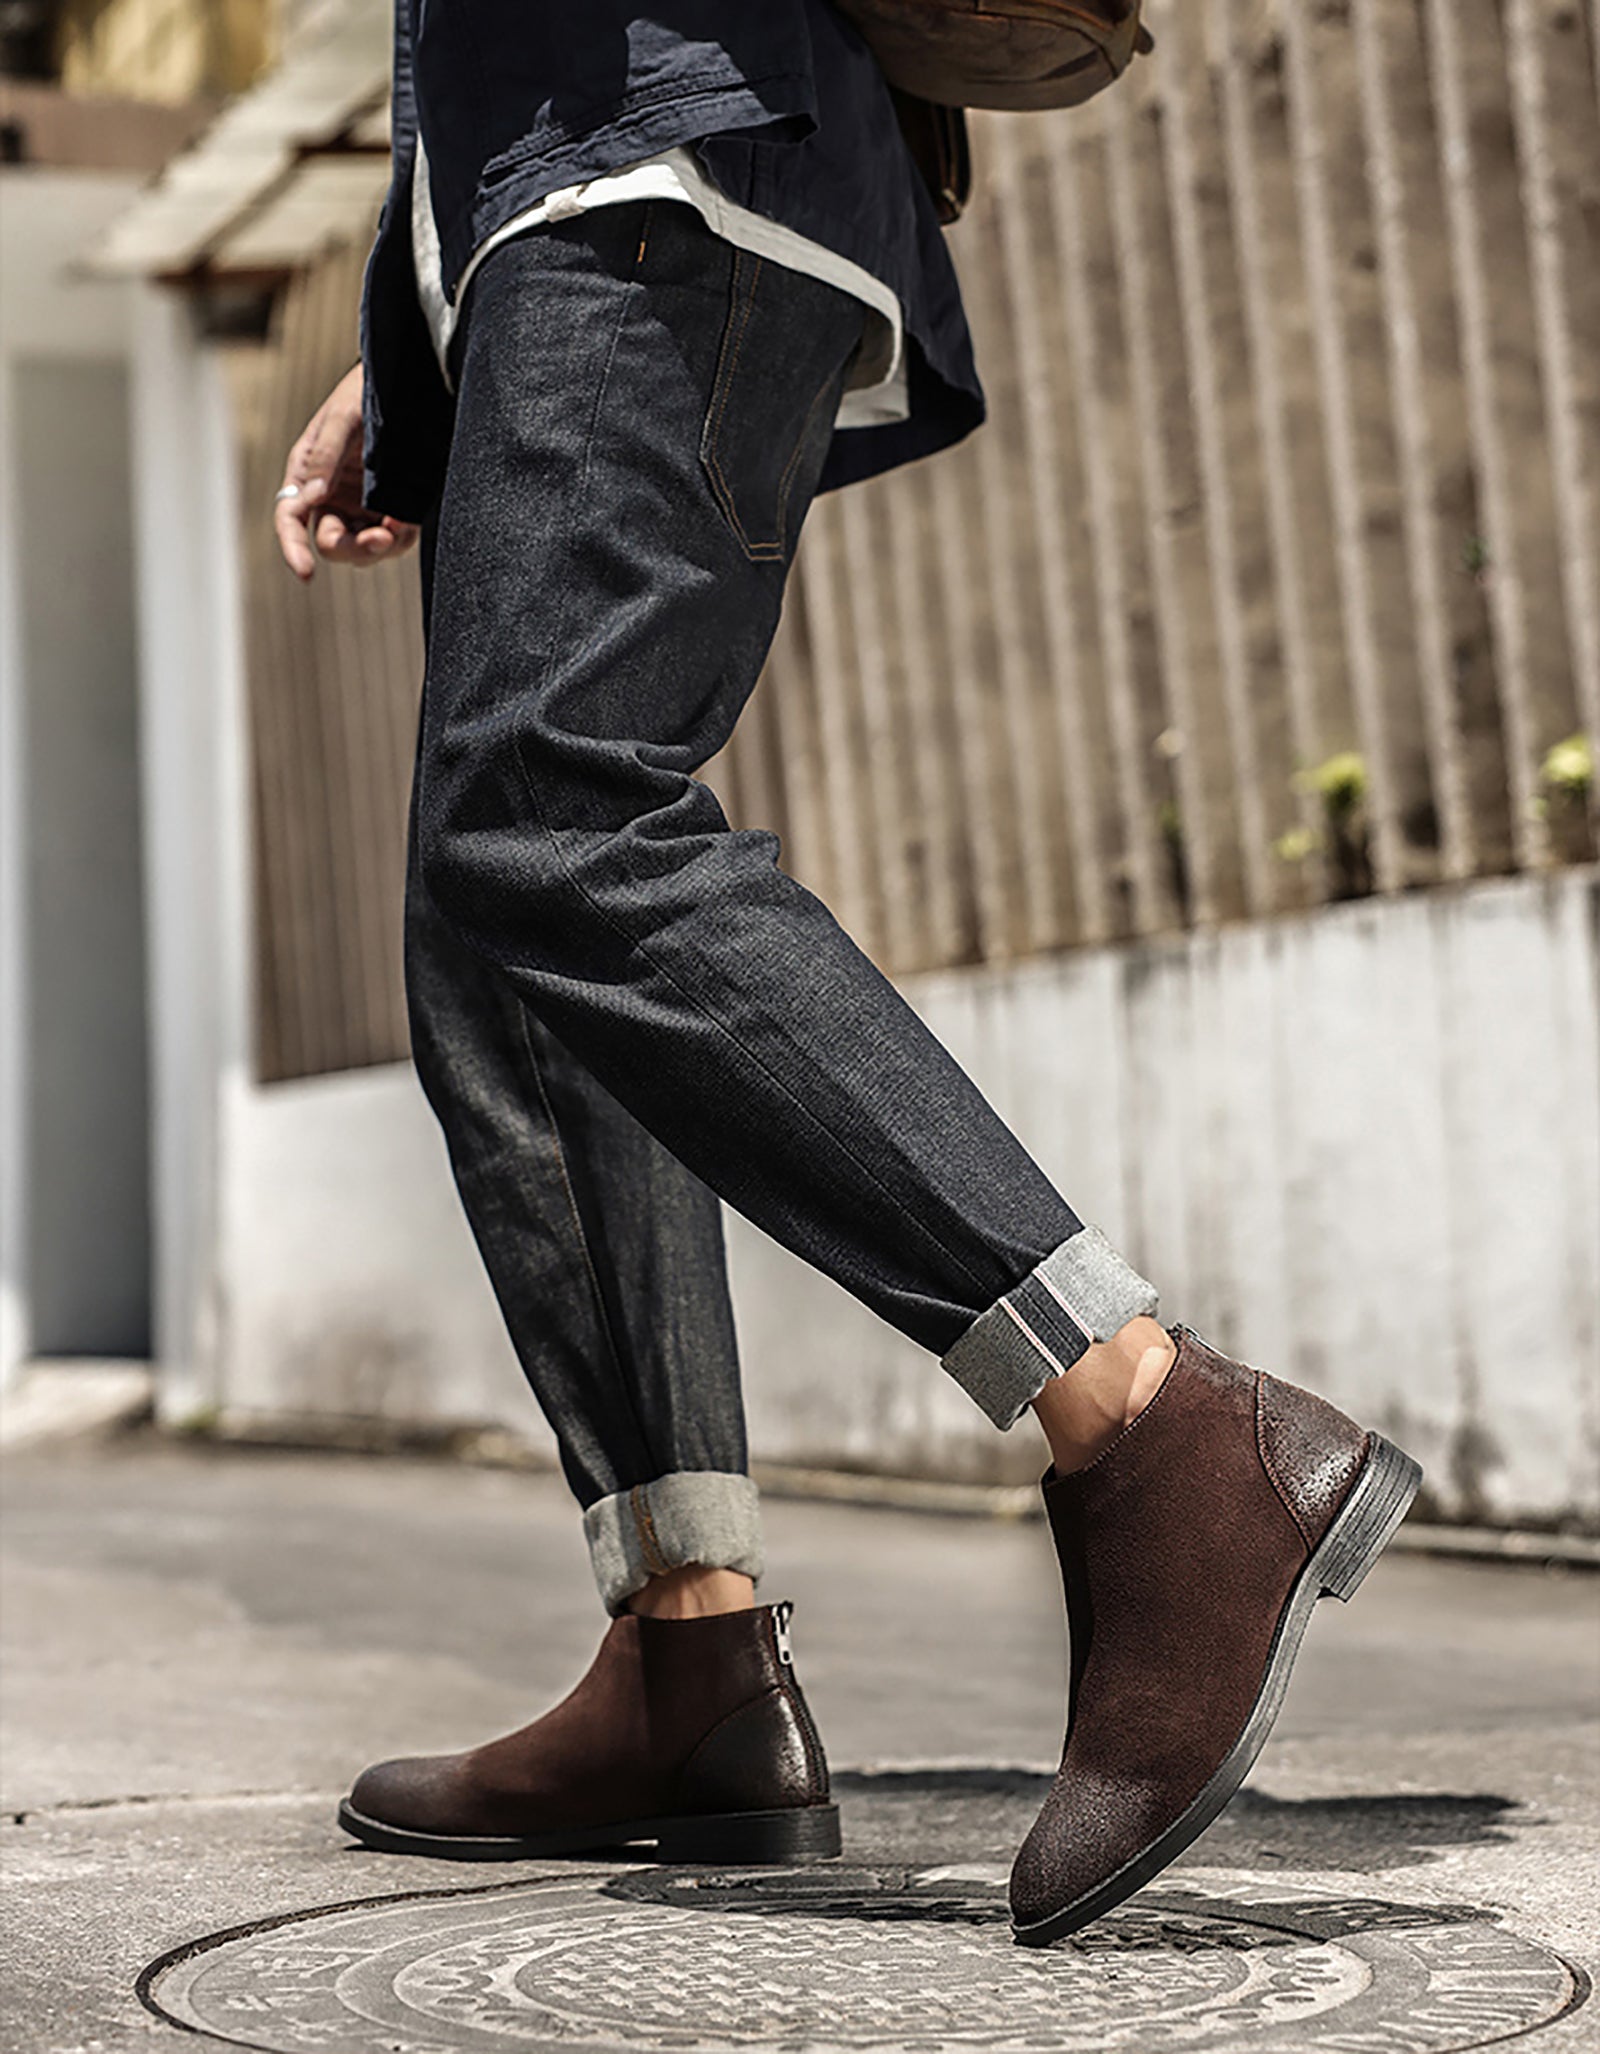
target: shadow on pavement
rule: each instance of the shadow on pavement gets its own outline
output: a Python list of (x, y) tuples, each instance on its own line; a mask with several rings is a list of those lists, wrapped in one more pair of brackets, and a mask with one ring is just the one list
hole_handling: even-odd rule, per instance
[[(599, 1894), (613, 1900), (719, 1914), (731, 1912), (872, 1924), (913, 1922), (919, 1925), (1010, 1926), (1003, 1880), (882, 1864), (777, 1871), (668, 1868), (632, 1872), (605, 1885)], [(1308, 1937), (1325, 1941), (1401, 1929), (1409, 1931), (1480, 1924), (1486, 1914), (1468, 1904), (1414, 1904), (1374, 1898), (1246, 1899), (1210, 1895), (1203, 1890), (1163, 1890), (1158, 1883), (1060, 1945), (1079, 1954), (1159, 1948), (1178, 1954), (1302, 1943)]]
[[(1362, 1874), (1429, 1863), (1445, 1850), (1506, 1842), (1514, 1815), (1519, 1826), (1540, 1823), (1511, 1797), (1489, 1792), (1437, 1792), (1282, 1799), (1247, 1785), (1178, 1866), (1335, 1871)], [(926, 1862), (1008, 1861), (1042, 1803), (1051, 1779), (1038, 1771), (974, 1766), (844, 1771), (833, 1778), (844, 1816), (847, 1858), (905, 1858), (909, 1849)]]
[[(1540, 1823), (1511, 1797), (1487, 1792), (1430, 1792), (1319, 1798), (1280, 1798), (1247, 1786), (1186, 1855), (1181, 1866), (1314, 1869), (1364, 1873), (1429, 1863), (1444, 1850), (1505, 1842), (1514, 1813), (1520, 1826)], [(1009, 1860), (1049, 1789), (1050, 1775), (1027, 1769), (953, 1766), (842, 1771), (833, 1780), (844, 1814), (847, 1858), (891, 1853), (903, 1860), (909, 1846), (925, 1861)]]
[[(1027, 1770), (974, 1767), (845, 1771), (833, 1780), (844, 1811), (846, 1846), (842, 1862), (780, 1871), (666, 1867), (633, 1872), (606, 1885), (606, 1895), (713, 1912), (734, 1910), (829, 1919), (982, 1925), (1006, 1920), (1005, 1883), (1010, 1857), (1050, 1784), (1049, 1776)], [(1425, 1864), (1447, 1849), (1506, 1841), (1514, 1800), (1493, 1794), (1436, 1793), (1286, 1800), (1246, 1789), (1171, 1873), (1176, 1888), (1193, 1891), (1182, 1870), (1232, 1871), (1243, 1881), (1275, 1891), (1274, 1870), (1366, 1874)], [(1403, 1905), (1351, 1896), (1326, 1903), (1342, 1932), (1371, 1931), (1390, 1923), (1451, 1924), (1483, 1916), (1469, 1907)], [(1196, 1916), (1232, 1921), (1237, 1909), (1202, 1896), (1186, 1899), (1184, 1921), (1191, 1934)], [(1164, 1887), (1157, 1881), (1138, 1901), (1153, 1907)], [(1208, 1943), (1228, 1944), (1218, 1928)]]
[[(1430, 1862), (1443, 1850), (1509, 1841), (1508, 1815), (1521, 1809), (1513, 1799), (1486, 1793), (1433, 1793), (1282, 1800), (1246, 1787), (1191, 1852), (1191, 1860), (1214, 1865), (1332, 1870), (1367, 1873)], [(1524, 1815), (1518, 1824), (1536, 1824), (1538, 1820)]]

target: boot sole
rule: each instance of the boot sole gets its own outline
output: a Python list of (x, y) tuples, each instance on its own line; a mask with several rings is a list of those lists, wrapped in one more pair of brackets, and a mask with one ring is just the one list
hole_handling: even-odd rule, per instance
[(361, 1814), (345, 1800), (340, 1803), (337, 1822), (344, 1831), (373, 1849), (445, 1860), (484, 1862), (544, 1859), (615, 1847), (643, 1855), (634, 1843), (655, 1843), (649, 1859), (666, 1862), (786, 1865), (825, 1860), (841, 1853), (839, 1808), (832, 1803), (774, 1810), (639, 1819), (523, 1837), (443, 1836), (393, 1826)]
[(1423, 1480), (1420, 1465), (1380, 1436), (1372, 1435), (1370, 1452), (1347, 1498), (1292, 1589), (1279, 1621), (1261, 1690), (1240, 1737), (1184, 1814), (1145, 1850), (1099, 1886), (1043, 1920), (1012, 1927), (1017, 1944), (1042, 1946), (1081, 1928), (1130, 1897), (1177, 1858), (1213, 1822), (1240, 1787), (1261, 1752), (1283, 1702), (1291, 1672), (1315, 1604), (1324, 1595), (1347, 1602), (1392, 1539)]

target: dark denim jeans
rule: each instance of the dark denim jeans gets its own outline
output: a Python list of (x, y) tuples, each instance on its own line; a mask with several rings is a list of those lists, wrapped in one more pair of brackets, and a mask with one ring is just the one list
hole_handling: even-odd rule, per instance
[(427, 539), (431, 582), (427, 670), (412, 817), (407, 964), (417, 1068), (446, 1132), (457, 1182), (525, 1369), (559, 1440), (609, 1606), (680, 1561), (760, 1569), (716, 1193), (933, 1352), (1001, 1426), (1097, 1339), (1155, 1303), (1151, 1288), (1073, 1213), (965, 1074), (817, 900), (778, 867), (775, 835), (731, 827), (696, 770), (722, 747), (755, 684), (779, 617), (786, 571), (827, 451), (839, 391), (864, 323), (860, 304), (826, 284), (732, 249), (684, 205), (654, 202), (610, 207), (534, 231), (494, 252), (472, 280), (457, 341), (457, 408), (446, 488)]

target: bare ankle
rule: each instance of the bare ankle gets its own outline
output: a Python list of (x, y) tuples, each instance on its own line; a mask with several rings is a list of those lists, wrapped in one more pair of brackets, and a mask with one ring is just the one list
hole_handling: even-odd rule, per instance
[(754, 1586), (751, 1578), (735, 1571), (689, 1563), (653, 1577), (627, 1600), (627, 1610), (645, 1616), (667, 1619), (695, 1618), (752, 1609), (754, 1602)]
[(1056, 1472), (1065, 1474), (1094, 1460), (1142, 1412), (1160, 1388), (1177, 1352), (1171, 1337), (1153, 1317), (1134, 1318), (1107, 1341), (1094, 1343), (1065, 1375), (1050, 1380), (1033, 1403), (1050, 1448)]

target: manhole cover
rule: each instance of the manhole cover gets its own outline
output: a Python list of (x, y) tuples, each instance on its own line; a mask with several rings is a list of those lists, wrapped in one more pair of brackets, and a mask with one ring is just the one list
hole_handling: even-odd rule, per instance
[(1258, 1882), (1170, 1881), (1048, 1951), (1013, 1947), (1004, 1910), (1004, 1868), (975, 1864), (951, 1868), (890, 1866), (778, 1871), (659, 1870), (608, 1878), (587, 1875), (329, 1909), (211, 1939), (153, 1966), (141, 1987), (152, 2008), (176, 2022), (277, 2054), (505, 2054), (513, 2048), (608, 2054), (670, 2048), (674, 2054), (836, 2054), (836, 2050), (904, 2050), (904, 2054), (1103, 2054), (1193, 2049), (1195, 2054), (1452, 2054), (1534, 2029), (1571, 2008), (1585, 1992), (1562, 1960), (1468, 1907), (1318, 1896)]

